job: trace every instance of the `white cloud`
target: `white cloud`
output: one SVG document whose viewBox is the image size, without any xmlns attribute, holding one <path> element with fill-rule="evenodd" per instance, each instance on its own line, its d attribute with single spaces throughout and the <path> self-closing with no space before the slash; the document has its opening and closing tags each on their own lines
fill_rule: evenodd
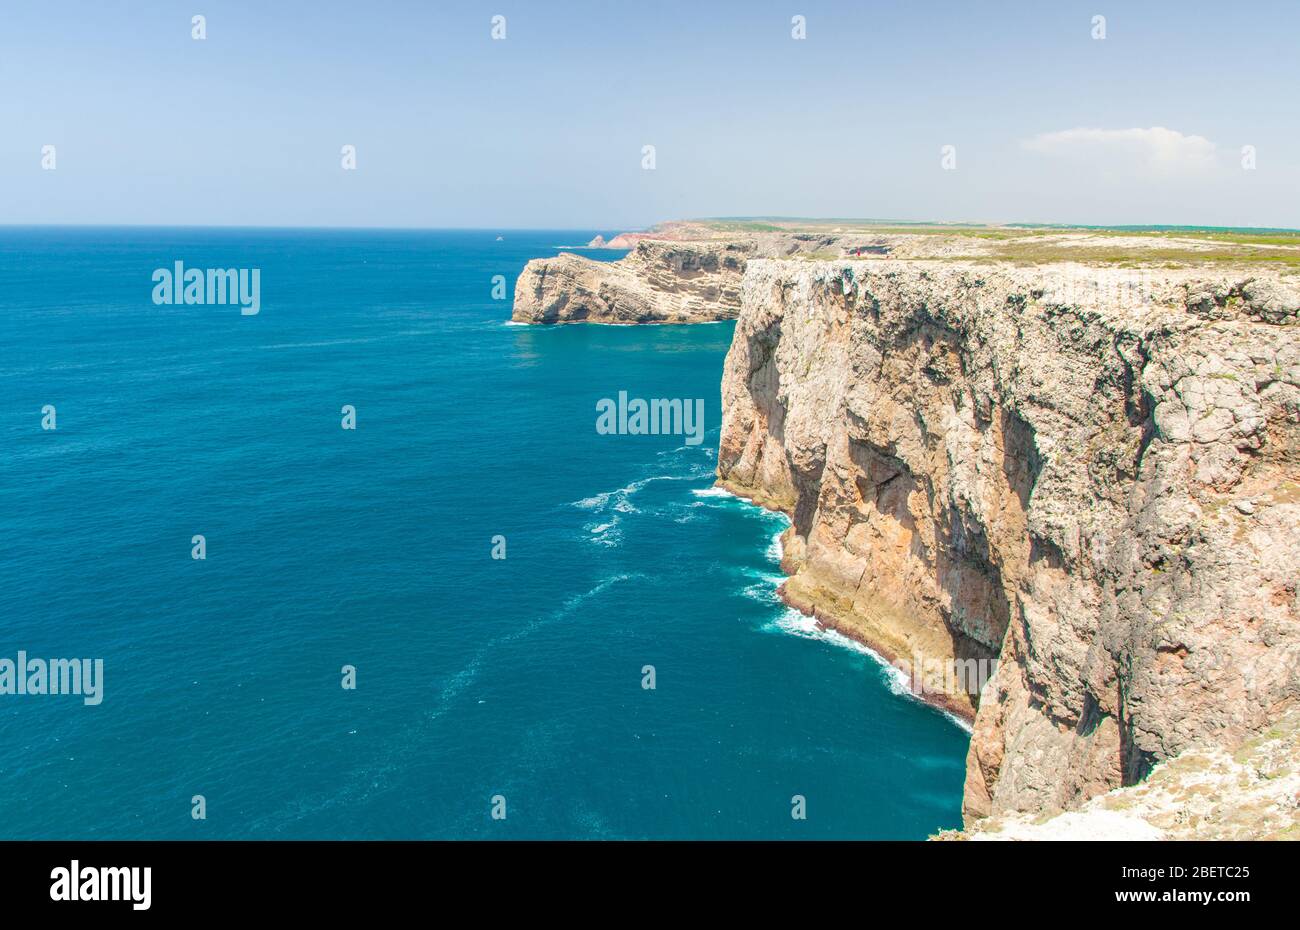
<svg viewBox="0 0 1300 930">
<path fill-rule="evenodd" d="M 1114 169 L 1142 169 L 1164 175 L 1198 173 L 1214 168 L 1218 152 L 1214 143 L 1200 135 L 1188 135 L 1162 127 L 1125 129 L 1077 128 L 1041 134 L 1021 143 L 1025 149 L 1045 155 L 1088 162 L 1099 167 Z"/>
</svg>

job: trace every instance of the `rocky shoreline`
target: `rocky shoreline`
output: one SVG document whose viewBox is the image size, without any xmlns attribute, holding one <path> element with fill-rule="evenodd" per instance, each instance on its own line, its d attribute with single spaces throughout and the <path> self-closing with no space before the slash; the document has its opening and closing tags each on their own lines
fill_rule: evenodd
<svg viewBox="0 0 1300 930">
<path fill-rule="evenodd" d="M 1197 239 L 1119 238 L 1123 263 L 1101 259 L 1094 233 L 972 236 L 974 243 L 911 233 L 782 232 L 692 243 L 644 241 L 622 262 L 573 264 L 569 255 L 528 265 L 516 294 L 517 321 L 684 322 L 737 317 L 735 335 L 724 366 L 718 485 L 792 519 L 783 539 L 784 601 L 897 663 L 917 656 L 954 667 L 996 659 L 996 673 L 981 689 L 957 691 L 921 672 L 922 697 L 974 723 L 963 802 L 967 825 L 1056 816 L 1113 791 L 1139 790 L 1150 773 L 1191 752 L 1235 752 L 1300 704 L 1300 607 L 1293 556 L 1300 544 L 1300 281 L 1266 244 L 1241 252 Z"/>
<path fill-rule="evenodd" d="M 782 533 L 782 551 L 781 570 L 789 577 L 777 587 L 777 595 L 785 605 L 817 620 L 819 627 L 837 632 L 872 651 L 886 663 L 894 666 L 910 676 L 912 659 L 915 654 L 906 638 L 879 625 L 865 625 L 851 612 L 826 607 L 816 599 L 791 588 L 790 582 L 802 565 L 786 555 L 799 541 L 793 526 Z M 973 725 L 975 718 L 975 705 L 966 694 L 914 687 L 911 694 L 919 700 L 952 715 L 966 725 Z M 793 511 L 770 498 L 761 490 L 724 478 L 719 478 L 714 485 L 756 506 L 791 517 Z M 905 633 L 911 631 L 905 624 L 901 629 Z"/>
<path fill-rule="evenodd" d="M 887 655 L 919 655 L 952 663 L 998 656 L 998 673 L 981 695 L 932 694 L 972 705 L 976 712 L 964 801 L 967 817 L 1066 810 L 1101 792 L 1141 781 L 1153 765 L 1205 740 L 1231 745 L 1264 727 L 1299 696 L 1300 629 L 1289 553 L 1300 540 L 1300 506 L 1294 498 L 1300 431 L 1300 329 L 1263 320 L 1300 298 L 1271 276 L 1206 281 L 1195 272 L 1163 272 L 1142 304 L 1115 303 L 1108 296 L 1122 273 L 1082 268 L 991 269 L 964 263 L 804 263 L 755 261 L 746 270 L 741 314 L 724 370 L 719 476 L 732 487 L 789 513 L 794 525 L 786 549 L 786 599 Z"/>
</svg>

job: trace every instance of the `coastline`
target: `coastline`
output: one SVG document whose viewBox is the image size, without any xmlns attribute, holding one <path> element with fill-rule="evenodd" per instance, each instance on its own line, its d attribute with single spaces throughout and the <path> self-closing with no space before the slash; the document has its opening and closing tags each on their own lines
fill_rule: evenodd
<svg viewBox="0 0 1300 930">
<path fill-rule="evenodd" d="M 1144 779 L 1154 766 L 1206 741 L 1231 749 L 1276 718 L 1295 692 L 1277 650 L 1286 648 L 1297 601 L 1283 553 L 1294 532 L 1294 332 L 1299 294 L 1282 267 L 1266 266 L 1243 244 L 1166 236 L 1144 240 L 1119 230 L 1100 238 L 1085 230 L 928 237 L 887 230 L 745 230 L 728 250 L 723 231 L 701 228 L 701 248 L 732 258 L 733 265 L 692 263 L 647 242 L 620 262 L 576 264 L 576 257 L 532 260 L 516 287 L 516 322 L 661 325 L 736 317 L 722 382 L 723 425 L 714 487 L 791 521 L 778 540 L 783 628 L 863 650 L 893 675 L 890 688 L 933 707 L 971 731 L 962 811 L 968 822 L 1009 813 L 1052 813 Z M 1205 699 L 1208 692 L 1231 692 L 1242 699 L 1229 705 Z M 1081 472 L 1070 462 L 1102 462 Z"/>
<path fill-rule="evenodd" d="M 787 560 L 784 536 L 794 528 L 792 524 L 779 536 L 782 554 L 781 570 L 788 577 L 777 587 L 777 594 L 782 603 L 796 611 L 815 620 L 821 629 L 833 631 L 863 647 L 886 668 L 900 672 L 899 663 L 909 658 L 882 638 L 872 637 L 864 629 L 821 607 L 812 600 L 801 598 L 789 590 L 789 583 L 796 573 Z M 968 701 L 958 701 L 943 693 L 918 692 L 909 686 L 907 693 L 916 700 L 932 707 L 948 716 L 967 733 L 973 732 L 976 708 Z M 719 477 L 713 485 L 742 500 L 768 511 L 782 514 L 792 520 L 791 509 L 770 496 L 750 487 Z"/>
</svg>

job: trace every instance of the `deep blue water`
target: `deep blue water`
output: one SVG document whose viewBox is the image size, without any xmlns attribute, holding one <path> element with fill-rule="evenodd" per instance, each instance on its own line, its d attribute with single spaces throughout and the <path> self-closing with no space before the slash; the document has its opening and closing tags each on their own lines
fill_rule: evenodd
<svg viewBox="0 0 1300 930">
<path fill-rule="evenodd" d="M 507 326 L 511 302 L 491 298 L 493 275 L 513 281 L 526 260 L 587 239 L 592 232 L 465 232 L 0 228 L 0 654 L 104 659 L 103 704 L 88 707 L 76 696 L 0 695 L 0 836 L 24 838 L 642 838 L 915 838 L 957 824 L 967 735 L 939 713 L 895 693 L 872 658 L 814 631 L 775 601 L 775 539 L 784 519 L 710 490 L 720 421 L 719 378 L 732 327 Z M 245 317 L 233 306 L 154 306 L 150 273 L 179 259 L 191 267 L 260 267 L 262 312 Z M 597 435 L 595 401 L 623 390 L 633 397 L 705 398 L 708 433 L 697 447 L 676 436 Z M 206 535 L 207 560 L 191 559 L 192 535 Z M 356 406 L 357 430 L 340 428 L 342 405 Z M 794 794 L 807 798 L 807 820 L 791 819 Z M 45 404 L 56 406 L 57 430 L 40 428 Z M 191 798 L 205 796 L 207 820 L 191 819 Z M 493 795 L 506 797 L 506 819 L 489 817 Z M 357 689 L 341 688 L 343 665 L 357 668 Z M 494 535 L 506 536 L 506 559 L 490 558 Z M 655 666 L 657 688 L 642 689 L 644 665 Z"/>
</svg>

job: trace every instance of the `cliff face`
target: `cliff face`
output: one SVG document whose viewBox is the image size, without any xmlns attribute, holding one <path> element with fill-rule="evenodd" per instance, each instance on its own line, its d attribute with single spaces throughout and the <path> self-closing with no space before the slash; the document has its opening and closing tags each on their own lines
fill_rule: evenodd
<svg viewBox="0 0 1300 930">
<path fill-rule="evenodd" d="M 626 256 L 614 262 L 600 262 L 565 252 L 554 258 L 529 260 L 516 284 L 512 319 L 517 322 L 536 323 L 597 322 L 621 324 L 706 322 L 734 318 L 738 312 L 740 279 L 752 247 L 742 242 L 682 242 L 643 240 Z"/>
<path fill-rule="evenodd" d="M 1250 272 L 1213 278 L 1191 270 L 1138 273 L 1060 264 L 1027 269 L 925 261 L 809 262 L 751 260 L 743 280 L 740 317 L 724 371 L 719 483 L 793 517 L 786 539 L 786 600 L 899 660 L 921 659 L 928 698 L 975 717 L 963 804 L 969 822 L 990 815 L 1061 811 L 1145 776 L 1153 765 L 1198 744 L 1233 746 L 1276 720 L 1300 698 L 1300 615 L 1295 567 L 1300 531 L 1300 290 L 1274 273 Z M 983 692 L 944 690 L 935 670 L 946 662 L 1000 658 Z"/>
<path fill-rule="evenodd" d="M 1233 752 L 1214 746 L 1195 747 L 1166 762 L 1157 765 L 1143 784 L 1117 789 L 1086 802 L 1081 808 L 1044 819 L 1023 815 L 1004 818 L 991 817 L 979 820 L 965 833 L 943 833 L 935 839 L 1009 840 L 1201 840 L 1300 840 L 1300 713 L 1292 712 Z"/>
</svg>

